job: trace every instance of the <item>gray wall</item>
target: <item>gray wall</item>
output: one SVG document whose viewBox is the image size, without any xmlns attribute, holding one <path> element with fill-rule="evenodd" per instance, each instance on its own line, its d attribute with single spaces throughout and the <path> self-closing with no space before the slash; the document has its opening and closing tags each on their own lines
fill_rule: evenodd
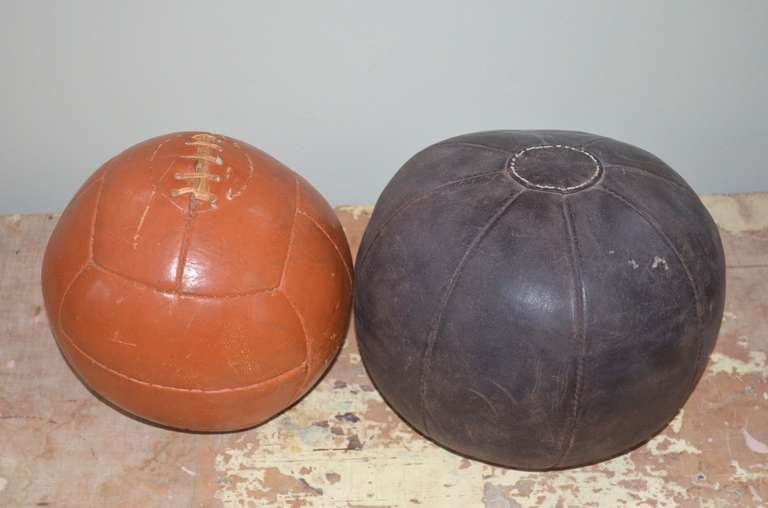
<svg viewBox="0 0 768 508">
<path fill-rule="evenodd" d="M 768 141 L 768 1 L 526 1 L 362 1 L 227 2 L 5 1 L 0 4 L 0 116 L 0 213 L 60 211 L 83 180 L 109 157 L 134 143 L 157 134 L 180 130 L 211 130 L 251 142 L 303 174 L 334 204 L 371 203 L 399 166 L 417 150 L 440 139 L 470 131 L 505 128 L 555 128 L 584 130 L 619 138 L 654 152 L 674 167 L 701 193 L 768 190 L 765 158 Z"/>
</svg>

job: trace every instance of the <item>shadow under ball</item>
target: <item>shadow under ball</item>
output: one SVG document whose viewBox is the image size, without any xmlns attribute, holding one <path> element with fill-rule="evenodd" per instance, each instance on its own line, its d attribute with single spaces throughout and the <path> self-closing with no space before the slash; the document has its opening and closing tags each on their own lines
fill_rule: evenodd
<svg viewBox="0 0 768 508">
<path fill-rule="evenodd" d="M 387 186 L 376 205 L 357 257 L 354 307 L 360 351 L 369 373 L 388 403 L 415 428 L 443 446 L 473 458 L 510 467 L 537 470 L 573 467 L 607 459 L 644 442 L 664 427 L 682 407 L 701 376 L 716 340 L 724 307 L 725 271 L 723 252 L 717 228 L 695 193 L 677 173 L 650 153 L 618 141 L 581 132 L 555 131 L 494 131 L 456 137 L 428 147 L 408 161 Z"/>
<path fill-rule="evenodd" d="M 249 427 L 267 420 L 299 399 L 319 378 L 337 352 L 347 328 L 351 296 L 351 259 L 345 235 L 331 207 L 307 181 L 260 150 L 234 139 L 206 133 L 182 132 L 154 138 L 133 146 L 104 164 L 80 189 L 61 216 L 47 245 L 42 270 L 43 296 L 52 331 L 68 363 L 92 389 L 116 405 L 140 417 L 167 426 L 196 431 L 227 431 Z"/>
</svg>

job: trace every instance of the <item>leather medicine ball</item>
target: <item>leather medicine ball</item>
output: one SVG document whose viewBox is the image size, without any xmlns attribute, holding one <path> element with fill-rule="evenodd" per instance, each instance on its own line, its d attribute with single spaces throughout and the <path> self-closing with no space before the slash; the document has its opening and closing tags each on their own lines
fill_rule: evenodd
<svg viewBox="0 0 768 508">
<path fill-rule="evenodd" d="M 256 425 L 288 407 L 312 386 L 338 351 L 347 326 L 351 295 L 351 260 L 344 233 L 331 207 L 305 180 L 260 150 L 232 138 L 204 133 L 185 132 L 158 137 L 133 146 L 104 164 L 79 190 L 62 215 L 47 245 L 42 272 L 43 295 L 51 327 L 64 357 L 89 387 L 116 405 L 140 417 L 171 427 L 200 431 L 227 431 Z"/>
<path fill-rule="evenodd" d="M 616 140 L 579 132 L 555 131 L 499 131 L 470 134 L 443 141 L 418 153 L 401 168 L 379 198 L 357 257 L 354 307 L 361 354 L 370 376 L 391 406 L 417 430 L 448 448 L 477 459 L 516 468 L 539 470 L 570 467 L 607 459 L 642 443 L 664 427 L 683 405 L 702 374 L 717 337 L 724 304 L 725 269 L 723 251 L 716 225 L 694 192 L 678 174 L 652 154 Z"/>
</svg>

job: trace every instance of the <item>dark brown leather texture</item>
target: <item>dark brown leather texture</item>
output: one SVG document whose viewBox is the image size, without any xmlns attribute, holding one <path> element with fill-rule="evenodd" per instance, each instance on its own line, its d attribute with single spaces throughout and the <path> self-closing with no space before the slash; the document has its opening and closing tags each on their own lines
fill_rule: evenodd
<svg viewBox="0 0 768 508">
<path fill-rule="evenodd" d="M 371 377 L 390 405 L 417 430 L 448 448 L 483 461 L 521 469 L 542 470 L 576 466 L 607 459 L 640 444 L 662 429 L 681 408 L 702 374 L 717 337 L 724 306 L 725 270 L 723 251 L 716 226 L 694 191 L 677 173 L 651 153 L 618 141 L 580 131 L 486 131 L 457 137 L 432 145 L 409 160 L 389 183 L 377 203 L 357 257 L 354 306 L 361 355 Z"/>
<path fill-rule="evenodd" d="M 67 361 L 89 387 L 116 405 L 136 415 L 167 426 L 198 431 L 227 431 L 256 425 L 281 411 L 301 397 L 325 370 L 337 352 L 346 331 L 351 300 L 352 268 L 346 237 L 331 207 L 307 181 L 263 152 L 241 141 L 208 133 L 182 132 L 154 138 L 133 146 L 104 164 L 80 189 L 62 215 L 48 243 L 42 269 L 43 294 L 51 328 Z"/>
</svg>

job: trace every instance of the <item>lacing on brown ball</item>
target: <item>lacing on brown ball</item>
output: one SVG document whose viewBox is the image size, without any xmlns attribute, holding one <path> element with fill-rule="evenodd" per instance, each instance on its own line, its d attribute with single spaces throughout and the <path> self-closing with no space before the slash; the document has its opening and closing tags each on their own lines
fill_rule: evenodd
<svg viewBox="0 0 768 508">
<path fill-rule="evenodd" d="M 191 185 L 171 190 L 171 195 L 174 197 L 191 194 L 193 199 L 212 203 L 216 203 L 216 197 L 209 187 L 209 182 L 217 182 L 221 181 L 221 176 L 210 172 L 210 165 L 223 165 L 223 160 L 217 152 L 221 152 L 222 148 L 217 137 L 207 134 L 197 134 L 192 136 L 192 140 L 184 144 L 196 147 L 196 154 L 183 155 L 179 158 L 195 160 L 194 172 L 180 172 L 175 174 L 175 179 L 185 181 Z"/>
</svg>

